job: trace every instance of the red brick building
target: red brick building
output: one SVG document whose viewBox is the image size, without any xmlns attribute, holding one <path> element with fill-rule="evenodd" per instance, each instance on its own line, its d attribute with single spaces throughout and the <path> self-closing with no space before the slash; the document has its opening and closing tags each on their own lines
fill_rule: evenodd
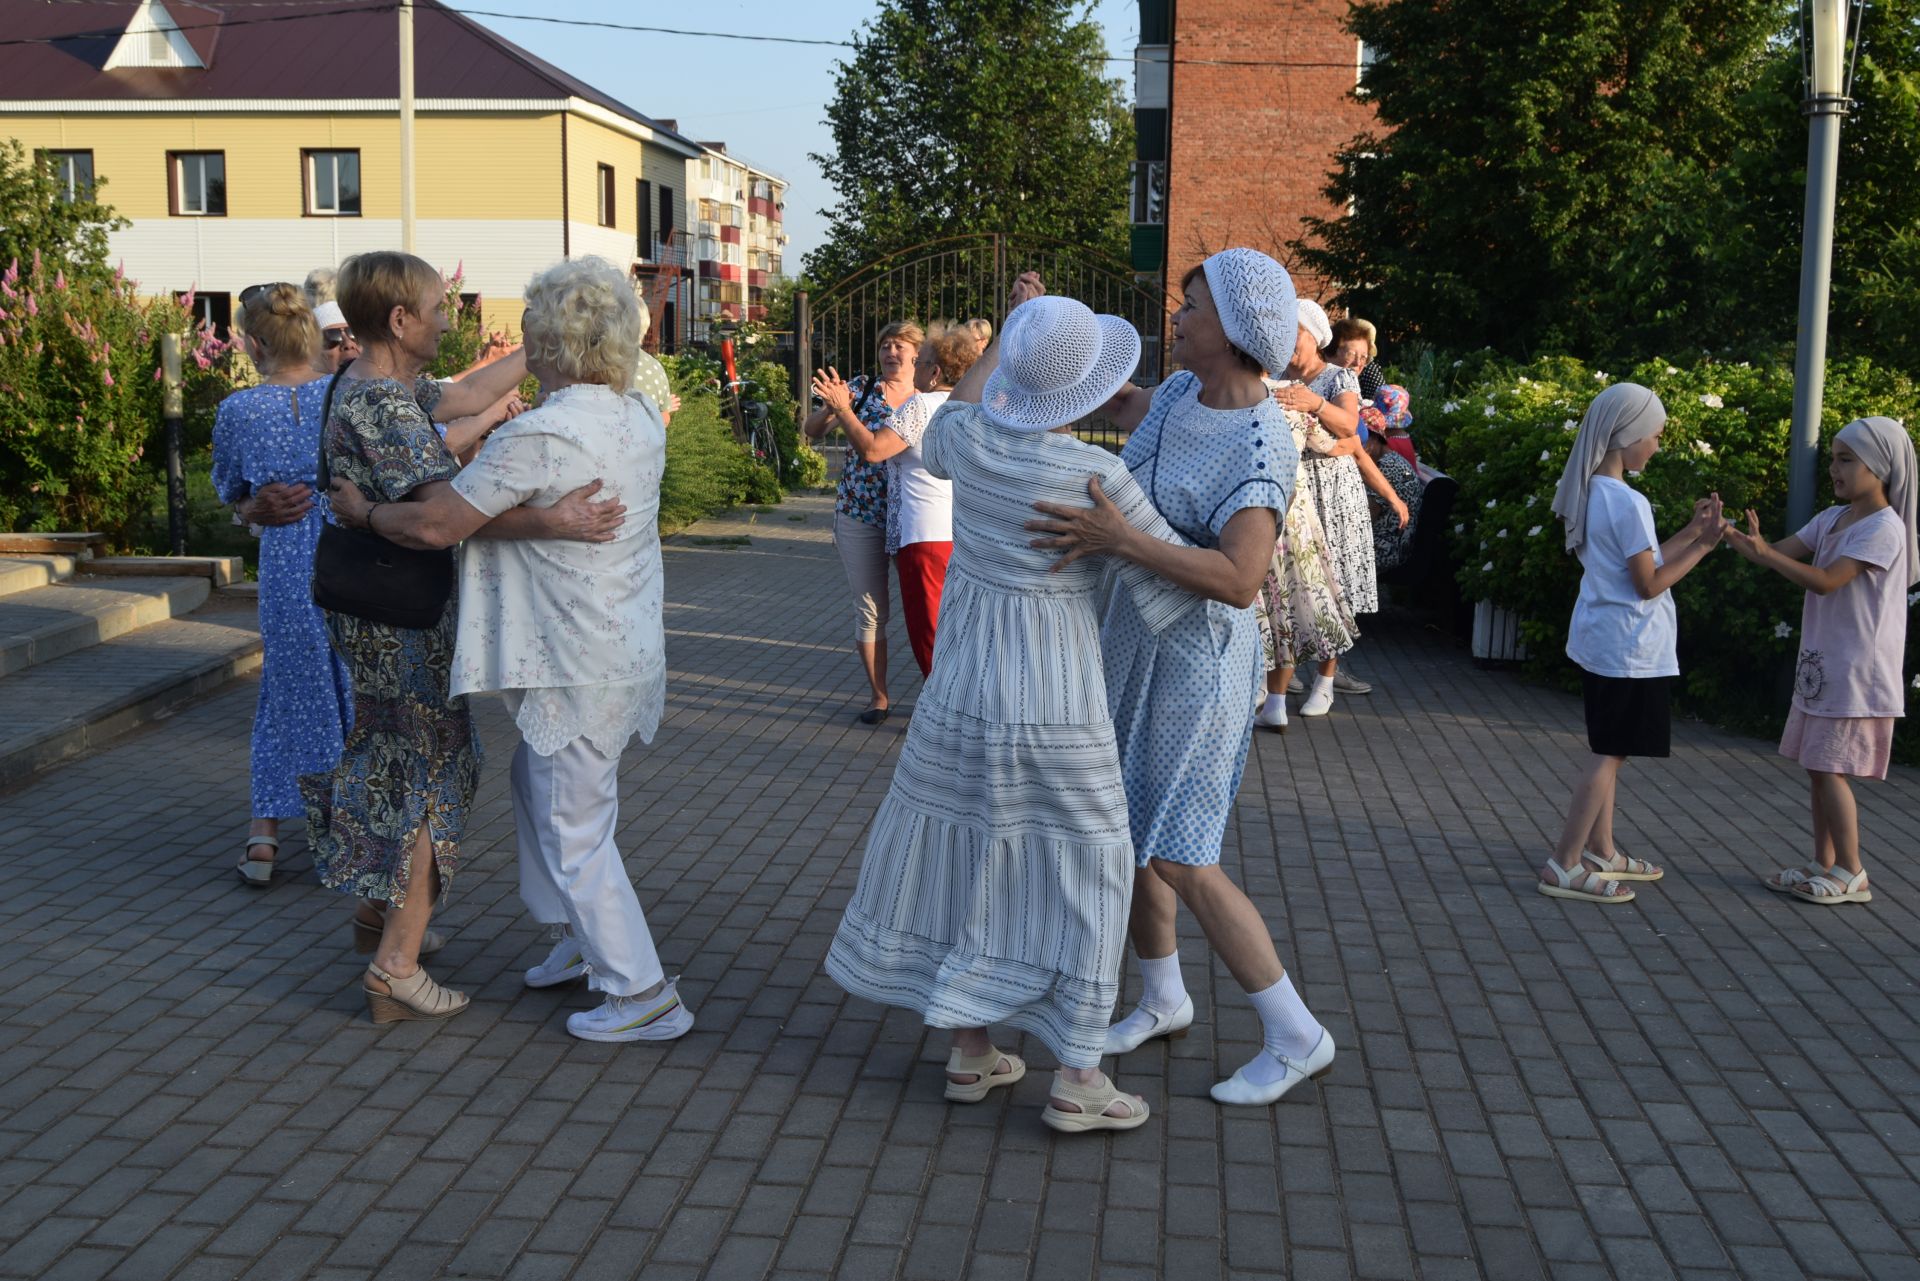
<svg viewBox="0 0 1920 1281">
<path fill-rule="evenodd" d="M 1140 0 L 1140 44 L 1136 52 L 1136 119 L 1138 147 L 1133 203 L 1135 271 L 1159 276 L 1176 293 L 1181 275 L 1211 252 L 1236 244 L 1262 249 L 1292 266 L 1288 242 L 1304 234 L 1304 218 L 1338 213 L 1323 192 L 1338 149 L 1372 124 L 1372 109 L 1352 97 L 1367 52 L 1343 26 L 1350 0 Z M 1302 296 L 1317 297 L 1329 292 L 1320 280 L 1295 273 Z"/>
</svg>

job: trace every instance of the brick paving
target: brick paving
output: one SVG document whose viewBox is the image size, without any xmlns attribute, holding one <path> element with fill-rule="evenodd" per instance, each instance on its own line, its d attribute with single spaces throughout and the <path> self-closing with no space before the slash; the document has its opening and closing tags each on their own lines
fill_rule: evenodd
<svg viewBox="0 0 1920 1281">
<path fill-rule="evenodd" d="M 1452 643 L 1407 620 L 1376 624 L 1356 664 L 1381 690 L 1255 747 L 1226 856 L 1282 939 L 1282 953 L 1343 1049 L 1331 1076 L 1270 1110 L 1220 1110 L 1204 1091 L 1255 1048 L 1257 1020 L 1190 928 L 1182 948 L 1200 1016 L 1189 1038 L 1129 1055 L 1117 1075 L 1157 1110 L 1146 1128 L 1121 1137 L 1058 1138 L 1038 1123 L 1046 1072 L 973 1109 L 940 1100 L 940 1046 L 911 1017 L 846 998 L 819 969 L 905 724 L 861 728 L 843 590 L 820 499 L 802 499 L 752 519 L 702 526 L 667 552 L 671 713 L 653 747 L 626 755 L 623 846 L 667 963 L 699 1014 L 696 1032 L 673 1045 L 616 1047 L 572 1041 L 561 1026 L 585 991 L 526 992 L 518 976 L 544 949 L 518 902 L 505 775 L 511 728 L 491 706 L 482 717 L 490 758 L 435 973 L 474 994 L 473 1008 L 447 1025 L 370 1026 L 362 1009 L 343 900 L 316 887 L 296 838 L 279 884 L 251 894 L 230 873 L 244 828 L 250 681 L 0 797 L 0 1276 L 62 1278 L 960 1278 L 1763 1278 L 1920 1277 L 1920 1014 L 1916 772 L 1860 790 L 1878 899 L 1869 908 L 1810 909 L 1762 890 L 1757 874 L 1798 859 L 1807 831 L 1804 781 L 1765 744 L 1686 724 L 1670 766 L 1630 768 L 1621 785 L 1621 842 L 1670 866 L 1669 878 L 1623 909 L 1559 905 L 1530 888 L 1583 744 L 1577 700 L 1471 664 Z"/>
</svg>

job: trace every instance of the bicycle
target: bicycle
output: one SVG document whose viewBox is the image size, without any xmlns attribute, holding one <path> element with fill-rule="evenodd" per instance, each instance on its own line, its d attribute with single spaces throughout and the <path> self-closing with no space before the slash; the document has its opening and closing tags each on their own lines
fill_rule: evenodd
<svg viewBox="0 0 1920 1281">
<path fill-rule="evenodd" d="M 721 343 L 721 353 L 727 379 L 721 391 L 733 422 L 736 441 L 746 447 L 755 460 L 769 467 L 778 483 L 784 480 L 778 445 L 770 423 L 770 407 L 764 400 L 746 400 L 742 392 L 754 389 L 752 382 L 738 377 L 731 338 Z"/>
</svg>

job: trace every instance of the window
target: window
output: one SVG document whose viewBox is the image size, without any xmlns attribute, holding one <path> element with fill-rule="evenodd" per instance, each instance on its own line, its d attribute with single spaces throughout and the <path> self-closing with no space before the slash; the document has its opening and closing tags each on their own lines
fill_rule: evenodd
<svg viewBox="0 0 1920 1281">
<path fill-rule="evenodd" d="M 658 238 L 663 243 L 668 243 L 676 227 L 676 220 L 674 215 L 675 191 L 673 187 L 662 184 L 658 191 Z"/>
<path fill-rule="evenodd" d="M 600 164 L 596 166 L 597 172 L 597 219 L 600 226 L 609 228 L 615 226 L 616 216 L 615 174 L 612 166 Z"/>
<path fill-rule="evenodd" d="M 1356 90 L 1363 95 L 1366 91 L 1366 81 L 1368 74 L 1375 66 L 1380 59 L 1379 49 L 1360 40 L 1357 50 Z"/>
<path fill-rule="evenodd" d="M 304 170 L 303 179 L 306 192 L 306 214 L 313 216 L 358 216 L 362 213 L 360 182 L 360 155 L 358 150 L 306 150 L 302 152 Z"/>
<path fill-rule="evenodd" d="M 232 311 L 231 295 L 225 292 L 197 291 L 192 294 L 192 312 L 196 320 L 212 325 L 216 338 L 226 341 L 230 338 Z M 178 293 L 175 301 L 187 302 L 187 293 Z"/>
<path fill-rule="evenodd" d="M 1137 225 L 1157 225 L 1165 222 L 1166 166 L 1164 161 L 1137 160 L 1133 165 L 1130 221 Z"/>
<path fill-rule="evenodd" d="M 227 212 L 224 152 L 174 152 L 168 154 L 172 214 L 176 216 L 225 216 Z"/>
<path fill-rule="evenodd" d="M 93 154 L 90 150 L 40 151 L 40 156 L 49 167 L 59 186 L 60 198 L 70 203 L 89 198 L 94 181 Z"/>
<path fill-rule="evenodd" d="M 649 180 L 636 180 L 636 206 L 638 223 L 636 256 L 643 258 L 655 257 L 651 192 L 652 185 Z"/>
</svg>

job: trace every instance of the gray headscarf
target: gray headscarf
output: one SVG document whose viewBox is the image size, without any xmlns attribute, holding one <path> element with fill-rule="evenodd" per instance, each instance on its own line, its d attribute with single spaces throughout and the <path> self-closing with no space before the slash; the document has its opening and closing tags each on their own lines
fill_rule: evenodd
<svg viewBox="0 0 1920 1281">
<path fill-rule="evenodd" d="M 1621 449 L 1662 430 L 1667 417 L 1664 407 L 1652 390 L 1634 383 L 1616 383 L 1601 391 L 1588 406 L 1550 509 L 1563 520 L 1566 528 L 1566 551 L 1577 552 L 1585 541 L 1589 482 L 1610 450 Z"/>
<path fill-rule="evenodd" d="M 1906 429 L 1897 421 L 1883 417 L 1869 417 L 1852 421 L 1837 434 L 1836 442 L 1846 444 L 1884 485 L 1892 510 L 1906 528 L 1906 580 L 1909 588 L 1920 582 L 1920 531 L 1916 526 L 1916 462 L 1914 445 Z"/>
</svg>

